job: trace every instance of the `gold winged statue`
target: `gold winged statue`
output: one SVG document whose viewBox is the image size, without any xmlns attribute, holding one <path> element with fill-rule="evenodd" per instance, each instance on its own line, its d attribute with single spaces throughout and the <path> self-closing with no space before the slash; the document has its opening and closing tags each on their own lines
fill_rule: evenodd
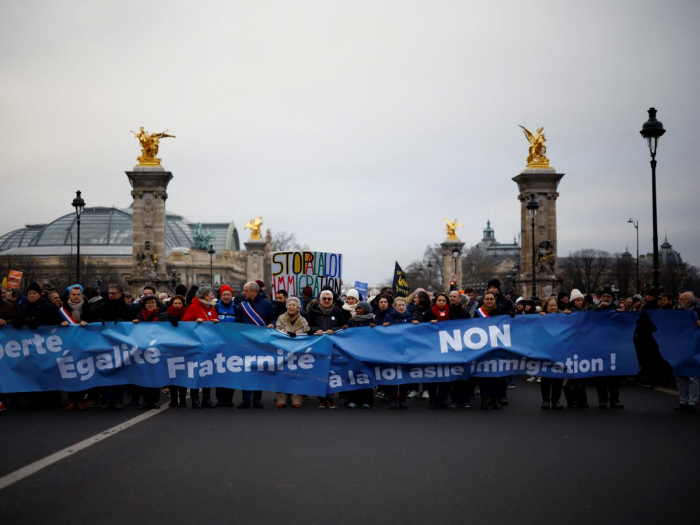
<svg viewBox="0 0 700 525">
<path fill-rule="evenodd" d="M 159 148 L 159 140 L 162 138 L 175 138 L 175 136 L 167 134 L 167 130 L 165 132 L 150 134 L 141 127 L 138 133 L 131 131 L 139 141 L 142 149 L 142 155 L 137 158 L 139 162 L 138 166 L 161 166 L 161 159 L 156 158 Z"/>
<path fill-rule="evenodd" d="M 547 149 L 545 144 L 546 140 L 545 135 L 543 132 L 543 127 L 537 129 L 535 136 L 527 128 L 520 126 L 524 131 L 524 133 L 530 144 L 529 149 L 529 154 L 527 158 L 527 168 L 552 168 L 549 164 L 549 160 L 546 156 Z"/>
<path fill-rule="evenodd" d="M 244 229 L 251 229 L 251 235 L 249 240 L 262 240 L 260 233 L 262 224 L 263 224 L 262 220 L 262 216 L 252 219 L 247 223 L 245 224 Z"/>
<path fill-rule="evenodd" d="M 452 221 L 446 218 L 442 219 L 446 222 L 447 240 L 457 241 L 461 240 L 456 236 L 456 228 L 465 226 L 462 222 L 458 222 L 456 218 Z"/>
</svg>

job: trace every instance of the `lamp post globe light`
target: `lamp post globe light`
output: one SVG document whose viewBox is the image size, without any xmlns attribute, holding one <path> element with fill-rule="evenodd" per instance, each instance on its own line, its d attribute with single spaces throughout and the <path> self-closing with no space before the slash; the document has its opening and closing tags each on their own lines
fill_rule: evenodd
<svg viewBox="0 0 700 525">
<path fill-rule="evenodd" d="M 76 246 L 77 256 L 76 273 L 77 277 L 76 282 L 80 283 L 81 280 L 80 275 L 80 218 L 82 213 L 85 206 L 85 202 L 81 196 L 81 191 L 76 191 L 76 198 L 72 201 L 72 205 L 75 209 L 77 220 L 77 239 Z"/>
<path fill-rule="evenodd" d="M 208 252 L 210 256 L 210 284 L 213 288 L 214 285 L 213 274 L 213 257 L 216 252 L 213 248 L 213 245 L 210 245 Z"/>
<path fill-rule="evenodd" d="M 648 110 L 649 118 L 644 124 L 640 133 L 646 140 L 650 151 L 651 159 L 650 163 L 652 172 L 652 196 L 653 218 L 653 277 L 652 284 L 655 289 L 661 291 L 658 243 L 657 216 L 656 181 L 656 154 L 660 137 L 666 132 L 661 122 L 656 119 L 657 110 L 653 107 Z"/>
<path fill-rule="evenodd" d="M 636 293 L 638 294 L 640 293 L 639 286 L 639 228 L 638 230 L 639 220 L 636 221 L 631 218 L 626 222 L 633 224 L 636 230 L 636 239 L 637 243 L 636 250 Z"/>
<path fill-rule="evenodd" d="M 534 193 L 532 193 L 529 200 L 526 204 L 526 208 L 528 211 L 531 218 L 532 238 L 532 298 L 533 300 L 537 298 L 536 269 L 536 259 L 535 236 L 535 219 L 537 211 L 540 206 Z"/>
</svg>

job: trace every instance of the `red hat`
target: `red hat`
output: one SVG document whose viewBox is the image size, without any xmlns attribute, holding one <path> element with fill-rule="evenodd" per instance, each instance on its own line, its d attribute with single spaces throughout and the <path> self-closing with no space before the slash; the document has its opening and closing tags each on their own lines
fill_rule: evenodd
<svg viewBox="0 0 700 525">
<path fill-rule="evenodd" d="M 231 292 L 232 296 L 234 294 L 233 290 L 230 286 L 226 285 L 222 285 L 219 291 L 219 295 L 220 297 L 223 293 L 223 292 L 227 291 Z"/>
<path fill-rule="evenodd" d="M 307 286 L 302 289 L 302 296 L 312 297 L 313 293 L 313 291 L 311 287 L 309 286 Z"/>
<path fill-rule="evenodd" d="M 256 283 L 262 291 L 263 288 L 265 288 L 265 283 L 261 280 L 255 280 Z"/>
</svg>

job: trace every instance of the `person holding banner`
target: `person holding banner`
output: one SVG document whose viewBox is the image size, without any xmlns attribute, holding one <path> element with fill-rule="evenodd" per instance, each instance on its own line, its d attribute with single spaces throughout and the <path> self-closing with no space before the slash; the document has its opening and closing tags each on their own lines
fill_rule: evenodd
<svg viewBox="0 0 700 525">
<path fill-rule="evenodd" d="M 147 295 L 141 300 L 142 308 L 135 319 L 131 322 L 136 323 L 157 322 L 161 319 L 161 313 L 157 296 L 153 295 Z M 140 387 L 144 400 L 144 405 L 139 408 L 144 409 L 159 409 L 160 387 Z"/>
<path fill-rule="evenodd" d="M 541 377 L 541 389 L 542 401 L 541 410 L 563 410 L 563 407 L 560 403 L 564 380 L 560 378 L 555 378 Z M 549 297 L 543 302 L 541 315 L 545 316 L 558 313 L 560 304 L 560 300 L 555 297 Z"/>
<path fill-rule="evenodd" d="M 325 334 L 332 335 L 335 330 L 341 329 L 344 324 L 344 312 L 334 302 L 334 295 L 332 291 L 328 290 L 324 290 L 320 293 L 319 302 L 312 305 L 309 310 L 308 322 L 312 333 L 319 336 Z M 332 396 L 322 397 L 318 396 L 318 409 L 324 409 L 326 408 L 333 409 L 337 408 L 333 400 Z"/>
<path fill-rule="evenodd" d="M 610 408 L 623 409 L 625 405 L 620 402 L 619 397 L 618 380 L 617 376 L 606 376 L 602 377 L 596 377 L 596 388 L 598 396 L 600 409 L 607 409 L 609 404 Z M 616 305 L 614 302 L 615 296 L 614 292 L 609 288 L 605 288 L 601 294 L 601 301 L 597 306 L 594 311 L 616 311 Z"/>
<path fill-rule="evenodd" d="M 286 304 L 286 312 L 278 317 L 276 323 L 276 329 L 293 337 L 297 335 L 304 335 L 308 334 L 310 329 L 307 321 L 301 314 L 301 301 L 296 297 L 288 297 Z M 291 397 L 292 406 L 296 409 L 302 408 L 302 395 L 277 392 L 276 397 L 276 408 L 285 408 L 288 397 Z"/>
<path fill-rule="evenodd" d="M 63 307 L 59 308 L 59 313 L 63 319 L 61 326 L 79 326 L 84 327 L 88 324 L 85 319 L 90 317 L 90 308 L 88 304 L 84 299 L 81 286 L 77 285 L 69 286 L 68 299 Z M 63 410 L 67 412 L 75 410 L 82 411 L 87 410 L 84 401 L 88 390 L 83 390 L 74 392 L 67 392 L 69 403 Z"/>
<path fill-rule="evenodd" d="M 368 302 L 364 301 L 359 301 L 356 306 L 352 319 L 348 320 L 348 328 L 363 327 L 372 327 L 374 317 L 372 313 L 372 309 Z M 374 398 L 374 391 L 372 388 L 352 390 L 347 393 L 347 399 L 346 408 L 354 409 L 360 407 L 364 409 L 370 409 Z"/>
<path fill-rule="evenodd" d="M 215 306 L 219 321 L 223 323 L 235 323 L 238 308 L 233 299 L 233 290 L 230 286 L 223 284 L 219 290 L 219 300 Z M 216 387 L 217 407 L 234 408 L 233 397 L 236 389 L 221 387 Z"/>
<path fill-rule="evenodd" d="M 196 321 L 197 323 L 208 322 L 219 323 L 218 315 L 214 307 L 214 293 L 211 287 L 205 286 L 198 289 L 182 319 L 183 322 Z M 216 408 L 216 406 L 211 400 L 211 388 L 207 387 L 202 389 L 202 400 L 200 404 L 199 389 L 190 389 L 191 399 L 193 409 L 209 408 Z"/>
<path fill-rule="evenodd" d="M 17 318 L 17 313 L 11 303 L 6 300 L 8 293 L 6 288 L 2 286 L 2 298 L 0 298 L 0 330 L 6 325 L 9 324 L 15 325 Z M 4 411 L 7 408 L 4 402 L 5 401 L 4 397 L 0 394 L 0 412 Z"/>
<path fill-rule="evenodd" d="M 421 322 L 429 322 L 432 324 L 450 320 L 450 310 L 448 297 L 445 293 L 441 292 L 435 296 L 434 305 L 424 314 Z M 427 382 L 427 387 L 431 409 L 450 409 L 447 399 L 450 391 L 451 382 Z"/>
<path fill-rule="evenodd" d="M 172 298 L 168 307 L 167 312 L 160 315 L 160 320 L 170 322 L 174 327 L 178 326 L 179 322 L 186 312 L 187 308 L 185 305 L 185 296 L 176 294 Z M 175 385 L 169 385 L 168 389 L 171 400 L 169 404 L 169 408 L 186 408 L 186 403 L 187 387 Z"/>
<path fill-rule="evenodd" d="M 479 380 L 481 396 L 481 410 L 488 410 L 488 403 L 490 398 L 495 410 L 501 410 L 502 408 L 500 399 L 502 395 L 502 388 L 503 383 L 502 378 L 488 378 L 484 377 Z M 496 295 L 493 291 L 488 291 L 483 294 L 482 299 L 483 305 L 479 308 L 477 308 L 475 318 L 492 317 L 499 316 L 508 314 L 498 307 Z"/>
<path fill-rule="evenodd" d="M 274 328 L 273 323 L 274 308 L 271 302 L 260 293 L 261 289 L 257 282 L 253 281 L 245 284 L 243 290 L 245 300 L 241 302 L 238 306 L 236 321 L 245 324 L 262 327 Z M 237 409 L 248 409 L 252 407 L 260 409 L 264 408 L 261 402 L 262 395 L 262 391 L 255 391 L 243 390 L 242 395 L 242 402 L 238 405 Z"/>
<path fill-rule="evenodd" d="M 16 326 L 25 326 L 32 330 L 42 326 L 57 326 L 61 324 L 62 319 L 57 310 L 47 299 L 42 296 L 42 288 L 38 283 L 32 282 L 29 286 L 27 292 L 27 302 L 20 306 Z M 45 392 L 32 392 L 27 394 L 29 404 L 35 406 L 41 410 L 45 410 L 50 408 L 54 405 L 59 405 L 59 394 L 57 391 Z M 13 288 L 12 292 L 17 291 Z"/>
</svg>

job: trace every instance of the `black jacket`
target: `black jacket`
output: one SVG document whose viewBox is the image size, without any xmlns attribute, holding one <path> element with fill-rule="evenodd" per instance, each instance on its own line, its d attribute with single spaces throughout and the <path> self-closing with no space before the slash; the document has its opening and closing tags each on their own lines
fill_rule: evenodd
<svg viewBox="0 0 700 525">
<path fill-rule="evenodd" d="M 311 305 L 308 317 L 308 322 L 312 333 L 316 332 L 319 330 L 326 331 L 330 329 L 335 330 L 341 328 L 344 324 L 345 317 L 341 308 L 334 304 L 332 311 L 328 314 L 323 313 L 318 303 Z"/>
<path fill-rule="evenodd" d="M 48 326 L 59 325 L 63 320 L 55 306 L 43 297 L 40 297 L 36 302 L 28 302 L 21 306 L 19 311 L 18 322 L 19 326 L 26 326 L 32 329 L 41 326 Z"/>
</svg>

